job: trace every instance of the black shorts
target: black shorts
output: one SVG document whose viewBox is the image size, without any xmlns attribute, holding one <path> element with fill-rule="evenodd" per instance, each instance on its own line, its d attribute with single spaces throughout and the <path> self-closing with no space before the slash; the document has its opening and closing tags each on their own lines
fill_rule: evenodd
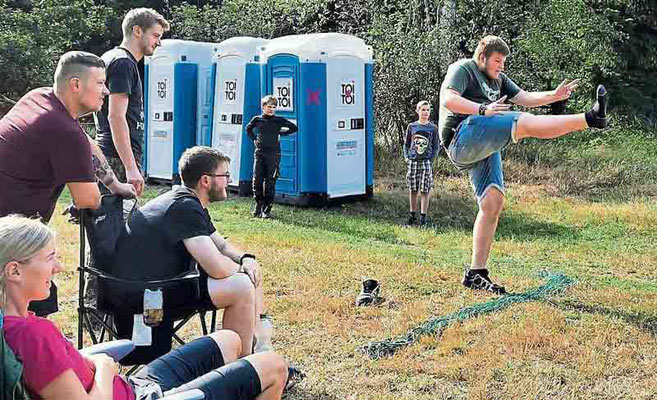
<svg viewBox="0 0 657 400">
<path fill-rule="evenodd" d="M 172 391 L 168 394 L 194 389 L 201 389 L 205 395 L 205 400 L 216 400 L 225 399 L 248 400 L 255 399 L 262 391 L 259 377 L 256 370 L 248 361 L 241 359 L 226 365 L 217 343 L 211 338 L 206 336 L 197 339 L 158 358 L 150 363 L 129 379 L 135 389 L 136 395 L 140 395 L 140 388 L 152 383 L 159 385 L 163 392 Z"/>
</svg>

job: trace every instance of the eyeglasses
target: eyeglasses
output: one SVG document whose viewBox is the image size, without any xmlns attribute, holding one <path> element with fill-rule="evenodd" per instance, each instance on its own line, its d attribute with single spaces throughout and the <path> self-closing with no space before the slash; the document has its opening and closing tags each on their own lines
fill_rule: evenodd
<svg viewBox="0 0 657 400">
<path fill-rule="evenodd" d="M 224 174 L 203 174 L 205 175 L 215 177 L 224 177 L 228 179 L 230 178 L 230 174 L 231 173 L 227 172 Z"/>
</svg>

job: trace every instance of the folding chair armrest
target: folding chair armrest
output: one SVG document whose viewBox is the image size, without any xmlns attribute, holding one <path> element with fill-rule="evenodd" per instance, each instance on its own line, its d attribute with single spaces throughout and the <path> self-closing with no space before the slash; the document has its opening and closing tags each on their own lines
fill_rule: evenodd
<svg viewBox="0 0 657 400">
<path fill-rule="evenodd" d="M 164 393 L 164 397 L 160 398 L 160 400 L 203 400 L 205 397 L 204 393 L 199 389 L 192 389 L 186 391 L 167 395 L 168 391 Z"/>
<path fill-rule="evenodd" d="M 123 340 L 118 340 L 100 343 L 81 349 L 80 352 L 83 356 L 89 356 L 99 354 L 105 354 L 112 358 L 116 362 L 118 362 L 134 350 L 135 346 L 133 342 L 127 339 L 121 339 Z"/>
</svg>

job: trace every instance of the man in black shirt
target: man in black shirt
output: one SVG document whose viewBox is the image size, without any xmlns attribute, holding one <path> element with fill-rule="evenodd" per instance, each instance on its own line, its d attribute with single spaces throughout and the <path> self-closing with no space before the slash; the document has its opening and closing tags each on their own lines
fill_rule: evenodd
<svg viewBox="0 0 657 400">
<path fill-rule="evenodd" d="M 103 54 L 102 58 L 107 68 L 107 86 L 110 92 L 109 99 L 95 115 L 97 133 L 96 140 L 120 181 L 131 183 L 140 196 L 145 182 L 141 173 L 141 160 L 143 152 L 144 130 L 144 121 L 143 88 L 138 69 L 138 62 L 145 56 L 150 56 L 159 45 L 162 35 L 169 30 L 169 23 L 156 11 L 146 8 L 137 8 L 129 11 L 124 18 L 122 25 L 123 39 L 121 45 Z"/>
<path fill-rule="evenodd" d="M 198 262 L 203 277 L 200 288 L 202 301 L 224 310 L 222 327 L 237 332 L 242 340 L 242 356 L 251 354 L 254 333 L 257 339 L 256 350 L 265 350 L 271 345 L 264 339 L 271 333 L 264 330 L 270 321 L 264 321 L 262 280 L 260 267 L 254 255 L 243 252 L 229 243 L 216 231 L 207 209 L 210 203 L 227 199 L 226 189 L 230 179 L 228 168 L 229 159 L 218 150 L 207 147 L 197 146 L 185 151 L 179 160 L 179 171 L 183 184 L 148 202 L 133 214 L 117 244 L 117 254 L 111 274 L 128 279 L 146 279 L 172 278 L 188 271 L 192 258 Z M 175 298 L 164 298 L 164 308 L 186 305 L 195 300 L 190 293 L 175 293 Z"/>
<path fill-rule="evenodd" d="M 255 116 L 246 127 L 247 135 L 255 143 L 253 175 L 253 190 L 256 203 L 253 212 L 253 217 L 269 218 L 275 194 L 276 181 L 279 175 L 280 149 L 279 136 L 290 135 L 298 131 L 298 127 L 293 123 L 282 117 L 274 116 L 278 101 L 273 95 L 267 95 L 262 100 L 263 112 L 261 116 Z"/>
<path fill-rule="evenodd" d="M 523 90 L 503 72 L 506 59 L 510 52 L 508 46 L 500 37 L 487 36 L 480 40 L 472 59 L 462 59 L 450 65 L 440 91 L 440 109 L 439 129 L 442 143 L 450 159 L 459 169 L 468 171 L 479 207 L 473 230 L 473 249 L 471 265 L 467 267 L 462 282 L 468 288 L 485 290 L 498 294 L 506 294 L 505 287 L 493 283 L 488 274 L 487 262 L 504 200 L 504 186 L 501 151 L 506 146 L 528 137 L 544 139 L 550 139 L 588 128 L 605 128 L 608 123 L 606 109 L 608 95 L 604 86 L 600 85 L 597 91 L 597 100 L 587 113 L 568 115 L 536 115 L 520 112 L 510 112 L 506 100 L 525 107 L 536 107 L 568 99 L 578 84 L 578 79 L 567 83 L 566 79 L 554 90 L 543 92 L 528 92 Z"/>
</svg>

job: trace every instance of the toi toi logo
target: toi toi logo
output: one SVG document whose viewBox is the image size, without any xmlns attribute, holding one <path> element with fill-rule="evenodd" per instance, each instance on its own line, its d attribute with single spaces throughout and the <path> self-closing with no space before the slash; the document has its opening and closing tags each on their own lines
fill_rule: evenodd
<svg viewBox="0 0 657 400">
<path fill-rule="evenodd" d="M 353 81 L 349 83 L 341 83 L 341 100 L 342 104 L 349 105 L 353 105 L 355 102 L 355 84 Z"/>
<path fill-rule="evenodd" d="M 279 86 L 277 89 L 277 98 L 279 103 L 279 107 L 284 108 L 290 108 L 291 106 L 291 88 L 288 86 Z"/>
<path fill-rule="evenodd" d="M 225 81 L 225 97 L 226 101 L 230 101 L 232 102 L 236 100 L 236 83 L 238 83 L 234 80 L 229 80 L 231 81 Z"/>
</svg>

